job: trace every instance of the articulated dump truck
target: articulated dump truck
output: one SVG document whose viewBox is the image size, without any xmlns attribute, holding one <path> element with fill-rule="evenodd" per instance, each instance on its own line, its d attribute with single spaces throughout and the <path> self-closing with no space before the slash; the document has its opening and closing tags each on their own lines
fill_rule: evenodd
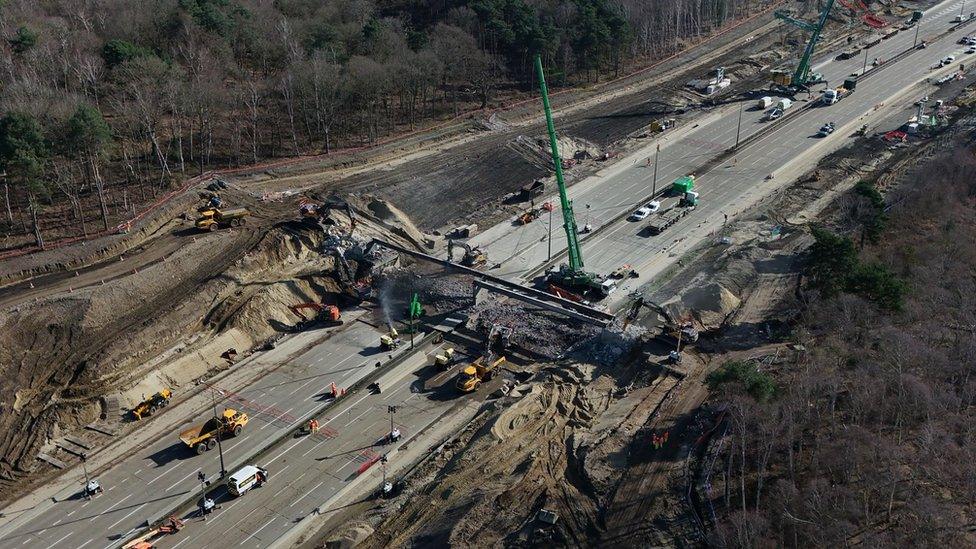
<svg viewBox="0 0 976 549">
<path fill-rule="evenodd" d="M 191 449 L 195 450 L 197 454 L 201 454 L 217 446 L 217 437 L 226 438 L 230 436 L 239 436 L 250 417 L 245 413 L 230 409 L 225 409 L 222 416 L 212 418 L 202 425 L 185 430 L 180 435 L 180 440 Z"/>
</svg>

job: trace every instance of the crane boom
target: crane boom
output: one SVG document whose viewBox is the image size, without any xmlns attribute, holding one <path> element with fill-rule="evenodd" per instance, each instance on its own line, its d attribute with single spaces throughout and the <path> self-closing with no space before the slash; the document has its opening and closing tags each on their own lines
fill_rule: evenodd
<svg viewBox="0 0 976 549">
<path fill-rule="evenodd" d="M 818 20 L 816 24 L 812 24 L 796 19 L 789 15 L 781 12 L 775 12 L 774 15 L 778 18 L 786 22 L 811 33 L 810 39 L 806 46 L 802 57 L 794 72 L 792 79 L 792 85 L 801 87 L 807 85 L 810 79 L 810 62 L 816 46 L 831 10 L 834 4 L 835 0 L 827 0 L 824 8 L 821 12 Z"/>
<path fill-rule="evenodd" d="M 584 266 L 578 238 L 576 222 L 573 211 L 572 202 L 568 198 L 566 187 L 564 181 L 557 141 L 540 54 L 536 54 L 534 61 L 542 97 L 555 172 L 558 188 L 568 247 L 569 266 L 571 271 L 576 272 L 582 271 Z"/>
</svg>

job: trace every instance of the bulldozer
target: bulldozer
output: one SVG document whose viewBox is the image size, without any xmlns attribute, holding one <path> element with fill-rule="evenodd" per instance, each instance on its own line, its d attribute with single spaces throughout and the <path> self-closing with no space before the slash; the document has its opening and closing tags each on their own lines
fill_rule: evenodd
<svg viewBox="0 0 976 549">
<path fill-rule="evenodd" d="M 541 208 L 533 207 L 528 210 L 522 213 L 518 218 L 518 224 L 522 225 L 526 225 L 537 219 L 541 216 L 542 210 Z"/>
<path fill-rule="evenodd" d="M 464 393 L 470 393 L 476 390 L 479 385 L 484 381 L 489 381 L 502 363 L 506 360 L 504 356 L 489 362 L 490 358 L 482 357 L 462 370 L 458 376 L 455 385 L 459 392 Z"/>
<path fill-rule="evenodd" d="M 172 391 L 166 388 L 145 399 L 135 407 L 131 411 L 136 420 L 153 415 L 160 409 L 168 405 L 172 397 Z"/>
<path fill-rule="evenodd" d="M 320 322 L 327 325 L 337 325 L 342 323 L 340 310 L 337 306 L 311 302 L 289 306 L 288 308 L 301 319 L 294 327 L 295 331 L 300 331 L 310 324 Z M 310 319 L 302 313 L 302 309 L 312 309 L 316 311 L 316 318 Z"/>
</svg>

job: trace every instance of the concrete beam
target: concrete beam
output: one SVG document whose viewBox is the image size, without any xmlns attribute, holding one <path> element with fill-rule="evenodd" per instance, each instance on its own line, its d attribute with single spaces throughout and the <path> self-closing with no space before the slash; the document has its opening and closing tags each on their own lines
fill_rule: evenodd
<svg viewBox="0 0 976 549">
<path fill-rule="evenodd" d="M 506 296 L 516 299 L 534 306 L 584 322 L 596 325 L 602 328 L 606 328 L 610 324 L 609 320 L 591 317 L 576 311 L 570 310 L 555 304 L 539 300 L 510 289 L 506 288 L 481 280 L 474 280 L 475 287 L 491 292 L 499 293 Z"/>
</svg>

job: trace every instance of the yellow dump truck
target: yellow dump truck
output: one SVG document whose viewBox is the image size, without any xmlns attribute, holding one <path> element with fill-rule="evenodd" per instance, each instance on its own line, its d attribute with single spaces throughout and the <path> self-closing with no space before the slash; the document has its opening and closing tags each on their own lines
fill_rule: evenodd
<svg viewBox="0 0 976 549">
<path fill-rule="evenodd" d="M 479 385 L 484 381 L 489 381 L 501 364 L 505 361 L 505 357 L 501 357 L 489 363 L 486 359 L 480 358 L 473 363 L 463 369 L 458 376 L 456 382 L 456 388 L 462 393 L 470 393 L 476 390 Z"/>
<path fill-rule="evenodd" d="M 225 438 L 232 435 L 239 436 L 243 428 L 250 420 L 246 413 L 226 408 L 220 418 L 212 418 L 202 425 L 185 430 L 180 435 L 180 440 L 190 448 L 201 454 L 214 448 L 217 444 L 217 437 Z"/>
<path fill-rule="evenodd" d="M 246 218 L 250 212 L 245 208 L 238 208 L 222 210 L 214 207 L 205 209 L 200 212 L 201 216 L 196 220 L 195 225 L 198 229 L 205 231 L 214 231 L 219 228 L 223 228 L 231 226 L 238 226 L 246 224 Z"/>
<path fill-rule="evenodd" d="M 172 391 L 168 388 L 160 391 L 139 403 L 136 407 L 132 409 L 132 413 L 135 419 L 138 420 L 144 417 L 153 415 L 160 409 L 167 406 L 172 397 Z"/>
</svg>

